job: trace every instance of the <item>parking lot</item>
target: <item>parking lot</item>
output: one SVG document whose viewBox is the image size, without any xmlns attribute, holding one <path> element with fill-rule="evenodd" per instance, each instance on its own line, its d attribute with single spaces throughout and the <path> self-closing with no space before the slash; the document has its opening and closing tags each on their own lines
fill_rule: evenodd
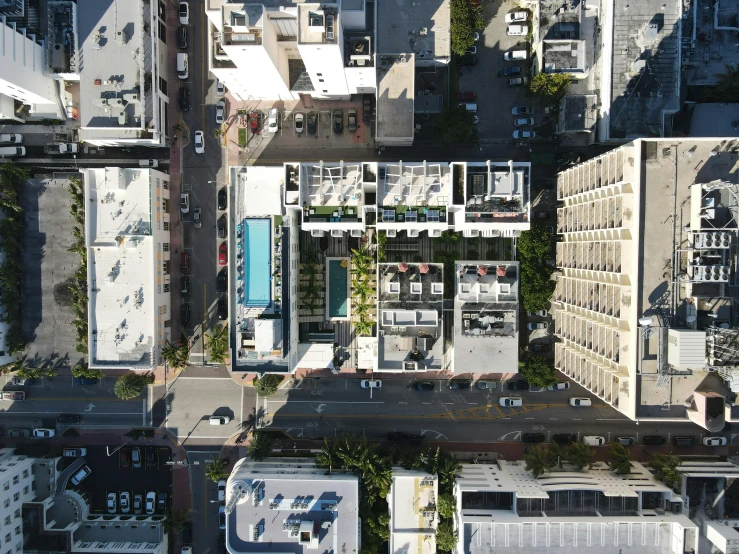
<svg viewBox="0 0 739 554">
<path fill-rule="evenodd" d="M 117 498 L 117 513 L 121 513 L 119 504 L 121 492 L 130 492 L 132 505 L 134 496 L 141 494 L 145 500 L 147 492 L 165 493 L 167 508 L 170 504 L 172 480 L 171 475 L 172 467 L 165 464 L 171 457 L 171 449 L 167 447 L 158 447 L 146 446 L 142 440 L 142 445 L 124 447 L 115 452 L 116 446 L 88 446 L 85 461 L 92 471 L 88 477 L 78 487 L 89 492 L 91 500 L 91 513 L 108 513 L 106 502 L 108 493 L 113 492 Z M 131 462 L 131 450 L 135 447 L 140 449 L 142 458 L 141 468 L 134 468 Z M 146 468 L 146 448 L 156 453 L 156 466 Z M 128 467 L 123 467 L 122 457 L 128 456 Z M 65 458 L 70 464 L 75 458 Z M 132 508 L 128 515 L 135 515 Z M 164 513 L 157 508 L 156 514 Z M 109 457 L 107 448 L 112 453 Z M 73 487 L 70 480 L 69 487 Z"/>
<path fill-rule="evenodd" d="M 487 25 L 475 45 L 477 62 L 477 66 L 463 66 L 457 68 L 457 86 L 459 91 L 475 92 L 479 121 L 477 125 L 478 136 L 483 139 L 512 139 L 512 133 L 516 129 L 511 111 L 514 106 L 531 105 L 531 101 L 526 98 L 526 87 L 509 87 L 507 77 L 501 75 L 505 67 L 522 66 L 522 77 L 529 77 L 530 59 L 520 62 L 505 62 L 503 56 L 509 50 L 529 50 L 524 37 L 507 36 L 506 31 L 508 25 L 505 21 L 505 15 L 519 7 L 513 2 L 508 0 L 483 3 L 483 15 Z M 530 19 L 526 24 L 531 27 L 532 23 Z M 537 112 L 533 117 L 537 120 Z"/>
</svg>

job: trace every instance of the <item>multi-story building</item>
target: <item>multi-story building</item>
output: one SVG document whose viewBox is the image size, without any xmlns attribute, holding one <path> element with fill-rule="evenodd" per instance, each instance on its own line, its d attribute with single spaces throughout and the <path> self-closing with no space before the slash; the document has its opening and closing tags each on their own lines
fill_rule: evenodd
<svg viewBox="0 0 739 554">
<path fill-rule="evenodd" d="M 78 56 L 83 62 L 78 64 L 80 119 L 79 139 L 87 143 L 102 146 L 165 146 L 167 137 L 167 106 L 169 101 L 166 62 L 166 27 L 165 12 L 157 3 L 143 0 L 79 0 L 78 5 L 77 31 L 79 45 Z"/>
<path fill-rule="evenodd" d="M 556 195 L 563 205 L 558 209 L 557 282 L 553 300 L 556 367 L 622 413 L 635 420 L 657 418 L 689 419 L 714 432 L 724 426 L 724 397 L 729 391 L 719 379 L 719 373 L 731 381 L 739 365 L 733 329 L 737 317 L 733 309 L 736 276 L 732 253 L 736 247 L 738 188 L 731 180 L 738 164 L 736 154 L 720 139 L 640 139 L 559 173 Z"/>
<path fill-rule="evenodd" d="M 5 552 L 22 552 L 24 538 L 22 514 L 22 508 L 24 503 L 32 501 L 39 496 L 45 497 L 49 492 L 45 490 L 37 490 L 41 483 L 37 482 L 34 467 L 35 459 L 24 455 L 16 455 L 13 449 L 0 449 L 0 480 L 2 484 L 0 491 L 0 502 L 2 506 L 0 526 L 0 551 Z"/>
<path fill-rule="evenodd" d="M 310 459 L 287 459 L 273 458 L 263 462 L 253 462 L 245 457 L 236 463 L 226 484 L 226 545 L 231 554 L 292 552 L 298 554 L 311 551 L 359 552 L 359 481 L 357 475 L 335 472 L 329 473 L 315 466 Z"/>
<path fill-rule="evenodd" d="M 130 169 L 109 167 L 83 170 L 86 206 L 85 233 L 87 252 L 88 292 L 89 297 L 88 316 L 89 366 L 100 368 L 121 368 L 149 370 L 160 364 L 161 347 L 170 339 L 170 280 L 168 267 L 170 256 L 169 242 L 170 238 L 168 205 L 169 200 L 168 175 L 154 169 Z"/>
<path fill-rule="evenodd" d="M 438 477 L 424 472 L 393 468 L 392 480 L 390 492 L 387 498 L 390 520 L 389 554 L 401 554 L 411 552 L 422 554 L 434 554 L 436 550 L 436 532 L 439 520 L 436 506 L 438 495 Z"/>
</svg>

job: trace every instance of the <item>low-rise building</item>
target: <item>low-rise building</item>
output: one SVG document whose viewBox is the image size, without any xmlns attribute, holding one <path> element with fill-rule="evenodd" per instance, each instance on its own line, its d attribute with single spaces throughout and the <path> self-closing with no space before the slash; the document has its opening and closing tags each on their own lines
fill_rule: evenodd
<svg viewBox="0 0 739 554">
<path fill-rule="evenodd" d="M 359 551 L 359 481 L 357 475 L 335 472 L 329 473 L 315 466 L 310 459 L 284 459 L 274 458 L 264 462 L 254 462 L 244 457 L 235 464 L 226 486 L 226 545 L 231 554 L 292 552 L 298 554 L 315 551 L 352 552 Z"/>
<path fill-rule="evenodd" d="M 439 520 L 436 505 L 438 497 L 438 477 L 424 472 L 393 468 L 392 480 L 390 492 L 387 498 L 390 520 L 389 554 L 402 554 L 411 552 L 421 554 L 436 554 L 436 532 Z"/>
<path fill-rule="evenodd" d="M 161 349 L 170 339 L 170 283 L 169 268 L 169 176 L 155 169 L 130 169 L 108 167 L 83 170 L 86 212 L 85 223 L 85 240 L 87 248 L 89 366 L 100 369 L 115 368 L 150 370 L 160 364 Z"/>
</svg>

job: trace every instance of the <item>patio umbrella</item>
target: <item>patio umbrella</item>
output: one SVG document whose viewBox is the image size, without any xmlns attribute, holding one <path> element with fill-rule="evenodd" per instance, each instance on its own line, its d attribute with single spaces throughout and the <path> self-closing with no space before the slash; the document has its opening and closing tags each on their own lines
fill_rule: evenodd
<svg viewBox="0 0 739 554">
<path fill-rule="evenodd" d="M 483 276 L 487 274 L 488 270 L 487 266 L 479 266 L 477 271 L 478 275 Z"/>
<path fill-rule="evenodd" d="M 428 264 L 421 264 L 420 267 L 420 272 L 423 274 L 428 273 L 429 269 L 429 268 Z"/>
<path fill-rule="evenodd" d="M 506 275 L 506 267 L 504 266 L 498 266 L 497 269 L 497 275 L 500 277 L 505 277 Z"/>
<path fill-rule="evenodd" d="M 404 262 L 403 262 L 398 265 L 398 271 L 402 272 L 406 272 L 409 268 L 408 264 Z"/>
</svg>

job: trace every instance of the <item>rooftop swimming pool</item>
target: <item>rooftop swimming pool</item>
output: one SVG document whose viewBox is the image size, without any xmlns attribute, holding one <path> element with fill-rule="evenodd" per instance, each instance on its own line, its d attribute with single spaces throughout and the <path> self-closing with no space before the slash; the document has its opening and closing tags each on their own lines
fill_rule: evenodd
<svg viewBox="0 0 739 554">
<path fill-rule="evenodd" d="M 270 306 L 272 289 L 271 284 L 271 259 L 272 245 L 271 220 L 267 218 L 247 218 L 243 220 L 244 274 L 243 283 L 238 284 L 243 288 L 243 306 L 248 307 L 265 307 Z"/>
<path fill-rule="evenodd" d="M 326 281 L 327 297 L 326 307 L 328 320 L 341 319 L 348 319 L 349 313 L 349 300 L 350 296 L 349 287 L 349 275 L 348 258 L 327 258 L 326 274 Z M 346 267 L 342 267 L 342 261 L 346 262 Z"/>
</svg>

